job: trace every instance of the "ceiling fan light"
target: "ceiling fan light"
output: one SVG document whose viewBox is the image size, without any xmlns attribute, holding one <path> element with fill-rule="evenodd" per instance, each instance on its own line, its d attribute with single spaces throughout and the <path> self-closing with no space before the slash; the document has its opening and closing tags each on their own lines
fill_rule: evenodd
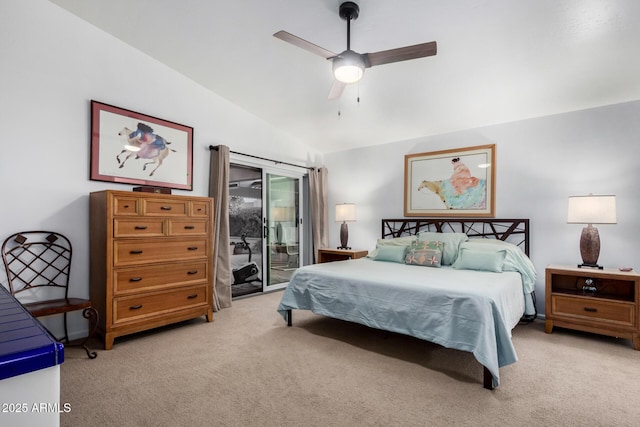
<svg viewBox="0 0 640 427">
<path fill-rule="evenodd" d="M 365 65 L 360 55 L 351 51 L 345 51 L 333 60 L 333 71 L 335 79 L 343 83 L 348 84 L 357 82 L 363 77 Z"/>
</svg>

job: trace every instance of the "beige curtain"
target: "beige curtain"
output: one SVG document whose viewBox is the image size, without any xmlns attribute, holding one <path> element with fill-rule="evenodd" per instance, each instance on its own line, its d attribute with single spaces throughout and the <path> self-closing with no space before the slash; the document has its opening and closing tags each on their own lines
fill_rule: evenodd
<svg viewBox="0 0 640 427">
<path fill-rule="evenodd" d="M 318 249 L 324 248 L 328 247 L 329 241 L 328 199 L 327 195 L 328 179 L 328 170 L 323 167 L 321 168 L 314 168 L 309 171 L 310 203 L 313 238 L 313 249 L 314 263 L 317 258 L 317 253 Z"/>
<path fill-rule="evenodd" d="M 229 249 L 230 244 L 229 225 L 229 147 L 222 145 L 214 147 L 210 145 L 210 170 L 209 195 L 214 198 L 214 246 L 215 250 L 213 267 L 214 275 L 214 311 L 218 311 L 222 308 L 230 307 L 232 303 L 230 254 Z"/>
</svg>

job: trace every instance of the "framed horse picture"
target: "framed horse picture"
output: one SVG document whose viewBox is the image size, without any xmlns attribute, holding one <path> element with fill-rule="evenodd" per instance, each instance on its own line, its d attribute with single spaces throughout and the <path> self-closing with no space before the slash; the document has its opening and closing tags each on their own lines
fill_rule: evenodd
<svg viewBox="0 0 640 427">
<path fill-rule="evenodd" d="M 194 128 L 91 100 L 91 157 L 90 180 L 187 190 L 193 190 L 193 129 Z"/>
<path fill-rule="evenodd" d="M 405 155 L 404 216 L 495 217 L 495 177 L 496 163 L 495 144 Z"/>
</svg>

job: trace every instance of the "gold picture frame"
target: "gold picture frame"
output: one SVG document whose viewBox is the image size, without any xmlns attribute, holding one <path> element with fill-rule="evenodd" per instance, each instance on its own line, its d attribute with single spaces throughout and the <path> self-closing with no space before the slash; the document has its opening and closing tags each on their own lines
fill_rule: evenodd
<svg viewBox="0 0 640 427">
<path fill-rule="evenodd" d="M 495 193 L 496 149 L 495 144 L 485 145 L 405 155 L 404 198 L 404 215 L 408 217 L 414 216 L 461 217 L 495 217 Z"/>
</svg>

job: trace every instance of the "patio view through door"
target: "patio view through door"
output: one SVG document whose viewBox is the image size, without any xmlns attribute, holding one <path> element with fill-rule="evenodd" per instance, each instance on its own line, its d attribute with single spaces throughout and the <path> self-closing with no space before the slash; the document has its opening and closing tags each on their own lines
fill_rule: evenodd
<svg viewBox="0 0 640 427">
<path fill-rule="evenodd" d="M 295 270 L 300 266 L 300 217 L 299 213 L 300 201 L 300 178 L 285 176 L 279 174 L 267 173 L 267 203 L 265 203 L 267 210 L 265 218 L 265 239 L 267 259 L 268 279 L 264 285 L 264 290 L 280 288 L 286 284 Z"/>
<path fill-rule="evenodd" d="M 232 274 L 232 297 L 237 297 L 282 288 L 287 284 L 292 274 L 301 264 L 301 183 L 301 176 L 285 171 L 273 170 L 264 166 L 247 165 L 230 163 L 229 201 L 230 247 Z"/>
</svg>

